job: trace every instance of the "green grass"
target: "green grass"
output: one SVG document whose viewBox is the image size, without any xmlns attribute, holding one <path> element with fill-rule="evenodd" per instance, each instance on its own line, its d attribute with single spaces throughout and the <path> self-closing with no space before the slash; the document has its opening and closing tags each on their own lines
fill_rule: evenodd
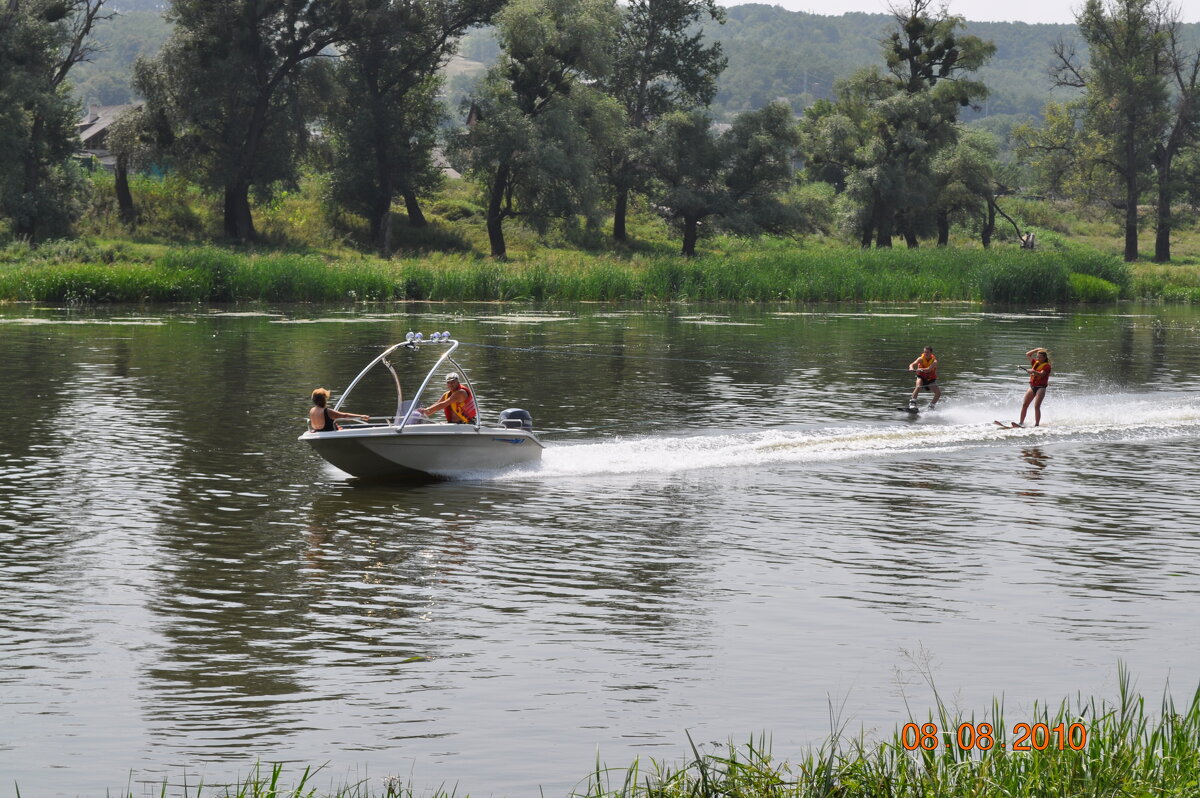
<svg viewBox="0 0 1200 798">
<path fill-rule="evenodd" d="M 250 250 L 212 246 L 163 248 L 125 243 L 101 244 L 78 241 L 43 245 L 33 251 L 21 243 L 0 251 L 0 300 L 55 302 L 424 300 L 433 301 L 615 301 L 620 300 L 776 302 L 981 300 L 996 303 L 1086 301 L 1108 301 L 1129 290 L 1130 271 L 1117 260 L 1078 249 L 1052 251 L 925 249 L 862 250 L 848 247 L 802 247 L 789 240 L 762 240 L 752 244 L 726 239 L 726 251 L 689 259 L 663 254 L 622 254 L 551 250 L 502 262 L 472 255 L 444 253 L 384 260 L 367 256 L 334 257 L 313 253 Z"/>
<path fill-rule="evenodd" d="M 1122 796 L 1154 798 L 1200 795 L 1200 690 L 1181 708 L 1166 696 L 1155 709 L 1131 690 L 1128 673 L 1121 670 L 1116 703 L 1081 698 L 1052 707 L 1038 704 L 1018 718 L 1006 717 L 1002 702 L 995 701 L 987 719 L 954 715 L 940 700 L 928 718 L 912 720 L 918 727 L 932 723 L 940 734 L 930 740 L 934 750 L 907 750 L 903 726 L 883 741 L 834 735 L 820 747 L 793 761 L 775 761 L 764 738 L 715 754 L 703 754 L 694 748 L 691 761 L 682 765 L 639 764 L 615 773 L 598 766 L 579 795 L 594 798 L 672 798 L 720 796 L 822 798 L 1040 798 L 1044 796 Z M 1018 737 L 1010 732 L 1019 723 L 1067 728 L 1076 723 L 1086 729 L 1086 743 L 1074 750 L 1066 740 L 1060 751 L 1055 734 L 1036 738 L 1050 741 L 1044 750 L 1012 751 Z M 1002 731 L 989 751 L 960 747 L 955 738 L 961 723 L 977 729 L 985 722 Z M 918 743 L 917 734 L 909 732 L 908 743 Z"/>
<path fill-rule="evenodd" d="M 931 751 L 919 748 L 920 733 L 900 727 L 887 738 L 877 740 L 863 734 L 851 738 L 839 730 L 819 746 L 791 759 L 776 759 L 764 734 L 742 745 L 727 744 L 705 752 L 693 744 L 687 761 L 672 763 L 639 759 L 624 768 L 609 768 L 599 762 L 571 793 L 571 798 L 966 798 L 1192 798 L 1200 793 L 1200 689 L 1181 707 L 1167 695 L 1155 705 L 1131 690 L 1128 672 L 1120 670 L 1118 698 L 1113 702 L 1081 697 L 1052 706 L 1038 703 L 1018 716 L 1007 716 L 1002 702 L 994 700 L 986 717 L 962 716 L 951 711 L 935 693 L 936 707 L 924 718 L 911 719 L 917 728 L 933 723 L 939 733 L 926 738 Z M 280 764 L 225 785 L 162 785 L 161 794 L 190 798 L 414 798 L 417 794 L 440 798 L 452 798 L 454 790 L 416 791 L 412 784 L 390 775 L 374 783 L 366 779 L 324 791 L 314 786 L 319 769 L 306 768 L 294 784 L 287 784 Z M 1086 728 L 1086 742 L 1076 733 L 1072 742 L 1052 733 L 1031 738 L 1029 751 L 1014 751 L 1016 724 Z M 985 722 L 998 731 L 989 750 L 980 750 L 966 732 L 963 749 L 956 740 L 961 723 L 978 730 Z M 1044 751 L 1035 749 L 1044 740 Z"/>
<path fill-rule="evenodd" d="M 512 219 L 505 227 L 511 259 L 499 263 L 487 257 L 487 239 L 478 189 L 465 181 L 450 181 L 424 206 L 430 225 L 413 229 L 401 213 L 394 222 L 394 259 L 375 258 L 364 220 L 328 206 L 321 178 L 309 175 L 296 190 L 280 190 L 255 209 L 255 219 L 264 241 L 254 246 L 221 243 L 219 209 L 213 197 L 177 178 L 135 177 L 132 188 L 140 211 L 139 225 L 129 231 L 118 222 L 110 175 L 96 173 L 89 213 L 80 226 L 81 238 L 31 245 L 18 241 L 0 247 L 0 301 L 131 302 L 353 301 L 357 300 L 504 301 L 726 301 L 753 302 L 978 301 L 1002 304 L 1112 303 L 1118 299 L 1156 299 L 1178 302 L 1200 302 L 1200 257 L 1188 264 L 1189 253 L 1200 255 L 1200 230 L 1183 229 L 1176 249 L 1184 263 L 1163 267 L 1140 263 L 1128 266 L 1119 259 L 1119 237 L 1111 218 L 1050 202 L 1008 199 L 1009 212 L 1038 231 L 1039 248 L 1032 252 L 1016 248 L 1002 225 L 995 246 L 986 251 L 960 229 L 947 248 L 864 250 L 829 231 L 832 220 L 818 213 L 832 201 L 812 186 L 795 189 L 795 203 L 810 208 L 808 234 L 796 238 L 716 236 L 702 241 L 700 258 L 680 258 L 677 238 L 644 203 L 634 202 L 629 219 L 630 242 L 617 244 L 601 229 L 564 223 L 541 236 Z"/>
</svg>

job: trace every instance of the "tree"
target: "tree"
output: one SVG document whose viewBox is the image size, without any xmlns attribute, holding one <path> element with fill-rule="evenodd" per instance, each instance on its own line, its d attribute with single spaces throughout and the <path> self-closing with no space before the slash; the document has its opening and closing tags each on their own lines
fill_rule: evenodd
<svg viewBox="0 0 1200 798">
<path fill-rule="evenodd" d="M 997 157 L 998 147 L 995 137 L 983 130 L 967 130 L 952 147 L 940 153 L 933 163 L 933 176 L 936 186 L 937 246 L 948 245 L 951 222 L 956 222 L 975 229 L 984 247 L 990 247 L 995 232 L 997 215 L 1001 216 L 1013 226 L 1018 240 L 1026 240 L 1018 223 L 1001 209 L 998 198 L 1012 192 L 1010 186 L 1015 183 L 1017 167 L 999 164 Z"/>
<path fill-rule="evenodd" d="M 1154 147 L 1168 100 L 1165 51 L 1166 35 L 1164 8 L 1157 0 L 1088 0 L 1076 18 L 1080 33 L 1088 47 L 1088 63 L 1084 67 L 1073 48 L 1062 40 L 1054 47 L 1055 65 L 1053 74 L 1056 84 L 1084 91 L 1084 125 L 1097 133 L 1106 146 L 1099 160 L 1118 180 L 1122 189 L 1120 204 L 1124 217 L 1124 255 L 1126 262 L 1138 259 L 1138 203 L 1149 176 Z"/>
<path fill-rule="evenodd" d="M 1196 144 L 1200 137 L 1200 49 L 1186 52 L 1181 42 L 1181 33 L 1178 9 L 1168 5 L 1161 10 L 1164 30 L 1163 42 L 1167 76 L 1171 91 L 1163 119 L 1154 142 L 1151 158 L 1157 184 L 1155 262 L 1170 262 L 1170 237 L 1173 226 L 1173 200 L 1184 183 L 1176 176 L 1174 167 L 1176 159 L 1185 149 Z"/>
<path fill-rule="evenodd" d="M 0 147 L 7 156 L 0 168 L 0 212 L 11 220 L 14 233 L 29 240 L 64 231 L 76 215 L 82 180 L 73 157 L 78 148 L 76 129 L 80 106 L 71 96 L 67 80 L 72 68 L 94 53 L 91 35 L 96 24 L 110 16 L 102 13 L 105 0 L 7 0 L 0 14 Z"/>
<path fill-rule="evenodd" d="M 311 61 L 345 38 L 351 23 L 356 0 L 173 0 L 167 16 L 175 30 L 156 58 L 137 62 L 134 86 L 144 98 L 157 127 L 169 132 L 165 141 L 179 167 L 209 190 L 222 191 L 224 231 L 229 237 L 245 241 L 256 239 L 249 199 L 251 188 L 265 196 L 276 182 L 295 180 L 296 155 L 307 138 L 304 78 Z M 368 7 L 381 0 L 358 0 Z"/>
<path fill-rule="evenodd" d="M 700 110 L 678 111 L 665 115 L 653 130 L 647 161 L 654 182 L 653 199 L 661 214 L 683 233 L 681 254 L 690 257 L 696 255 L 696 244 L 706 220 L 712 220 L 711 226 L 748 234 L 766 231 L 782 232 L 796 222 L 778 196 L 793 183 L 793 160 L 799 139 L 789 106 L 774 103 L 758 111 L 739 115 L 729 130 L 719 135 L 714 132 L 711 116 Z"/>
<path fill-rule="evenodd" d="M 636 137 L 669 111 L 709 105 L 715 95 L 717 78 L 727 64 L 719 43 L 704 45 L 704 34 L 699 25 L 707 19 L 719 23 L 724 21 L 724 11 L 712 0 L 632 0 L 622 11 L 620 30 L 617 39 L 612 70 L 604 87 L 623 106 L 633 138 L 621 137 L 614 144 L 608 172 L 615 192 L 613 236 L 618 242 L 627 240 L 626 219 L 629 194 L 635 185 L 639 172 L 633 152 L 638 142 Z"/>
<path fill-rule="evenodd" d="M 359 21 L 344 48 L 335 73 L 338 97 L 328 121 L 335 142 L 333 187 L 336 200 L 367 217 L 374 243 L 383 258 L 391 254 L 391 206 L 398 193 L 405 197 L 410 226 L 425 224 L 416 195 L 439 182 L 442 173 L 431 160 L 442 110 L 437 96 L 442 84 L 439 71 L 456 46 L 456 40 L 469 26 L 488 21 L 504 0 L 391 0 L 368 12 Z"/>
<path fill-rule="evenodd" d="M 504 258 L 507 254 L 503 220 L 520 215 L 542 230 L 550 219 L 582 214 L 593 215 L 599 198 L 596 142 L 616 127 L 621 109 L 589 84 L 606 70 L 617 18 L 609 0 L 513 0 L 496 19 L 503 52 L 499 63 L 490 70 L 475 101 L 467 131 L 456 140 L 455 152 L 464 159 L 467 172 L 483 184 L 487 199 L 486 221 L 492 257 Z"/>
<path fill-rule="evenodd" d="M 157 155 L 154 132 L 150 127 L 144 110 L 139 106 L 126 111 L 108 128 L 107 145 L 114 158 L 114 186 L 118 204 L 120 222 L 130 227 L 136 226 L 138 213 L 129 186 L 129 172 L 145 168 Z"/>
<path fill-rule="evenodd" d="M 957 33 L 964 21 L 943 11 L 934 16 L 929 13 L 930 0 L 912 0 L 908 6 L 894 8 L 895 31 L 882 43 L 886 72 L 876 68 L 864 69 L 837 87 L 837 103 L 819 103 L 806 115 L 803 134 L 807 167 L 844 186 L 842 204 L 846 209 L 847 224 L 865 246 L 889 247 L 897 227 L 911 248 L 935 229 L 936 186 L 932 178 L 932 163 L 939 153 L 955 144 L 959 135 L 958 120 L 960 111 L 986 96 L 988 90 L 981 82 L 969 78 L 994 54 L 995 46 L 978 38 Z"/>
</svg>

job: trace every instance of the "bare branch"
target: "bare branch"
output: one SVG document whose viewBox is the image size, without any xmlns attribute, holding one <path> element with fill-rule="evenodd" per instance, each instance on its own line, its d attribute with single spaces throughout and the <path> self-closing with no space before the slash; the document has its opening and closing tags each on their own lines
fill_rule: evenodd
<svg viewBox="0 0 1200 798">
<path fill-rule="evenodd" d="M 1056 87 L 1069 87 L 1081 89 L 1085 88 L 1087 84 L 1086 74 L 1079 65 L 1079 60 L 1074 44 L 1061 39 L 1053 46 L 1052 51 L 1057 63 L 1051 66 L 1049 73 Z"/>
<path fill-rule="evenodd" d="M 100 49 L 88 39 L 96 23 L 109 20 L 115 16 L 115 12 L 100 14 L 106 0 L 75 0 L 74 9 L 75 13 L 71 23 L 72 32 L 69 47 L 62 53 L 51 82 L 54 87 L 61 85 L 74 65 L 90 59 Z M 10 0 L 11 5 L 15 5 L 15 0 Z"/>
</svg>

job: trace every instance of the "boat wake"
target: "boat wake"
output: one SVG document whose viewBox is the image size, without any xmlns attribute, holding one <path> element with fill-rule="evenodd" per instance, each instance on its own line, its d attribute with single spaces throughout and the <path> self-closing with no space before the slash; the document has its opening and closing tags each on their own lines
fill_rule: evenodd
<svg viewBox="0 0 1200 798">
<path fill-rule="evenodd" d="M 952 404 L 912 421 L 902 417 L 893 422 L 790 427 L 685 436 L 664 435 L 610 439 L 603 442 L 580 444 L 548 444 L 539 467 L 496 475 L 491 478 L 514 479 L 653 473 L 657 474 L 716 468 L 745 467 L 895 456 L 911 452 L 949 451 L 962 448 L 1080 442 L 1138 442 L 1200 435 L 1200 400 L 1184 394 L 1056 397 L 1043 411 L 1044 427 L 1000 430 L 992 422 L 1013 420 L 1013 404 Z M 1031 410 L 1026 424 L 1033 424 Z"/>
</svg>

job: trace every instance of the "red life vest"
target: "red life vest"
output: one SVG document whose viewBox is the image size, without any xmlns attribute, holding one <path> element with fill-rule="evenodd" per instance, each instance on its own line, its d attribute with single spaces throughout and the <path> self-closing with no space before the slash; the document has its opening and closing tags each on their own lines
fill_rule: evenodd
<svg viewBox="0 0 1200 798">
<path fill-rule="evenodd" d="M 1039 361 L 1035 359 L 1031 359 L 1030 377 L 1029 381 L 1030 387 L 1043 387 L 1047 386 L 1051 370 L 1051 365 L 1049 361 Z"/>
<path fill-rule="evenodd" d="M 927 381 L 931 381 L 936 380 L 937 376 L 936 371 L 936 357 L 922 354 L 918 359 L 917 364 L 917 369 L 929 369 L 926 371 L 918 371 L 918 376 Z"/>
<path fill-rule="evenodd" d="M 449 404 L 444 409 L 446 420 L 450 422 L 465 423 L 474 423 L 477 413 L 476 404 L 471 390 L 465 385 L 460 384 L 458 389 L 467 392 L 467 400 L 460 404 Z M 439 401 L 443 401 L 449 398 L 452 391 L 445 392 Z"/>
</svg>

